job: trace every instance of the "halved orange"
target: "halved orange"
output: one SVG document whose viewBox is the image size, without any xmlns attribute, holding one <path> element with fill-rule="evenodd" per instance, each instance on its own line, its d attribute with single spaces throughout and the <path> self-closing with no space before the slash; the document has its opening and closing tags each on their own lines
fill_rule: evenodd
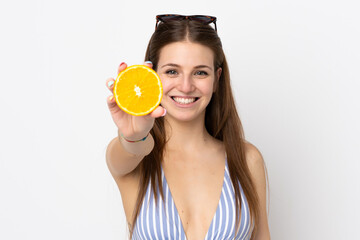
<svg viewBox="0 0 360 240">
<path fill-rule="evenodd" d="M 118 106 L 124 111 L 129 114 L 136 116 L 141 116 L 146 115 L 150 113 L 160 104 L 162 97 L 163 92 L 160 78 L 156 72 L 152 69 L 144 65 L 133 65 L 128 67 L 124 71 L 120 72 L 114 84 L 114 90 L 113 88 L 114 97 Z"/>
</svg>

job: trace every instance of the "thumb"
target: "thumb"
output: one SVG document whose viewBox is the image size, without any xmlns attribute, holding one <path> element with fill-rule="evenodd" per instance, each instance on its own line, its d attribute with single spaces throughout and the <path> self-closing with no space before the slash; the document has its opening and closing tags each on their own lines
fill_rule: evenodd
<svg viewBox="0 0 360 240">
<path fill-rule="evenodd" d="M 167 111 L 166 110 L 166 109 L 161 106 L 158 106 L 154 111 L 149 114 L 150 116 L 151 117 L 156 118 L 163 117 L 165 116 Z"/>
</svg>

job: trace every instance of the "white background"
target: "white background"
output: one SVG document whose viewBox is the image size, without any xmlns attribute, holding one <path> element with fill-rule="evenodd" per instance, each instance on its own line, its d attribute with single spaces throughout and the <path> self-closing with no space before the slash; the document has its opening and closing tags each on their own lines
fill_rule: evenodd
<svg viewBox="0 0 360 240">
<path fill-rule="evenodd" d="M 360 145 L 359 80 L 360 52 L 359 3 L 355 1 L 296 0 L 248 1 L 117 1 L 113 0 L 95 1 L 64 0 L 60 1 L 8 1 L 0 4 L 1 43 L 0 100 L 0 239 L 42 239 L 126 239 L 127 228 L 119 192 L 105 164 L 105 151 L 108 143 L 116 134 L 116 128 L 107 109 L 106 99 L 110 94 L 105 86 L 105 80 L 116 75 L 117 66 L 124 60 L 129 64 L 142 64 L 147 43 L 154 29 L 156 14 L 172 13 L 213 15 L 218 17 L 218 30 L 229 62 L 234 93 L 247 139 L 259 148 L 267 164 L 270 183 L 269 221 L 272 239 L 355 239 L 358 235 L 359 223 L 360 181 Z"/>
</svg>

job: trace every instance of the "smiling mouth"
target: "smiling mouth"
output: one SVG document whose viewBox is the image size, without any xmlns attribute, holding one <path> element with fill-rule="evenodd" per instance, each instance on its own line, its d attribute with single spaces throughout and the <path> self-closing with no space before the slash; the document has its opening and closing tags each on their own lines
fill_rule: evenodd
<svg viewBox="0 0 360 240">
<path fill-rule="evenodd" d="M 198 100 L 200 98 L 198 97 L 177 97 L 173 96 L 175 97 L 171 97 L 174 101 L 180 104 L 189 104 L 194 102 Z"/>
</svg>

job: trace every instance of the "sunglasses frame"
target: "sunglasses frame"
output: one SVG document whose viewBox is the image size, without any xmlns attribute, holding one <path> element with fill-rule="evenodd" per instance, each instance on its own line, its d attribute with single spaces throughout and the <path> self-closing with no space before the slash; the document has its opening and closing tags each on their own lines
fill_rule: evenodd
<svg viewBox="0 0 360 240">
<path fill-rule="evenodd" d="M 165 23 L 171 21 L 178 20 L 176 21 L 187 20 L 191 20 L 200 22 L 206 24 L 214 23 L 215 29 L 216 33 L 217 32 L 217 28 L 216 24 L 217 18 L 213 16 L 201 15 L 187 15 L 169 14 L 164 14 L 162 15 L 157 15 L 156 18 L 156 24 L 155 29 L 156 31 L 159 22 L 161 22 Z M 165 20 L 165 17 L 172 17 L 172 19 Z M 205 18 L 206 20 L 203 19 Z"/>
</svg>

